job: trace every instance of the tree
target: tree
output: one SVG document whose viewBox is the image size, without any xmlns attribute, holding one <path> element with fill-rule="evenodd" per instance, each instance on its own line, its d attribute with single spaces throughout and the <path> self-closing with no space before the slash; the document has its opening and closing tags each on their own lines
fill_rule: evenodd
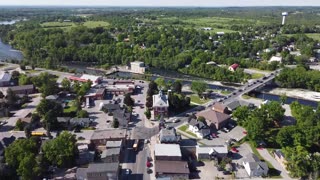
<svg viewBox="0 0 320 180">
<path fill-rule="evenodd" d="M 20 75 L 20 72 L 15 70 L 11 72 L 12 80 L 18 80 Z"/>
<path fill-rule="evenodd" d="M 130 94 L 126 94 L 124 98 L 124 104 L 127 106 L 134 106 L 134 100 L 132 99 Z"/>
<path fill-rule="evenodd" d="M 66 78 L 64 78 L 61 83 L 62 88 L 66 91 L 69 91 L 71 87 L 71 82 Z"/>
<path fill-rule="evenodd" d="M 164 78 L 159 78 L 161 77 L 158 78 L 154 81 L 157 85 L 159 89 L 164 90 L 168 89 L 167 88 L 166 82 L 165 82 Z"/>
<path fill-rule="evenodd" d="M 60 167 L 71 167 L 75 162 L 75 158 L 76 158 L 78 154 L 78 150 L 76 145 L 76 141 L 77 141 L 74 135 L 64 130 L 61 134 L 54 139 L 50 141 L 45 143 L 42 147 L 43 152 L 45 157 L 52 165 L 56 165 Z"/>
<path fill-rule="evenodd" d="M 281 122 L 283 120 L 284 116 L 285 110 L 281 105 L 279 102 L 275 101 L 271 101 L 270 103 L 263 105 L 262 105 L 261 109 L 264 109 L 266 112 L 268 116 L 269 121 L 271 122 L 275 121 L 277 122 Z"/>
<path fill-rule="evenodd" d="M 144 114 L 145 114 L 147 119 L 150 120 L 151 116 L 151 113 L 149 109 L 147 107 L 147 109 Z"/>
<path fill-rule="evenodd" d="M 7 93 L 6 97 L 8 106 L 11 107 L 15 106 L 19 98 L 10 88 L 7 90 Z"/>
<path fill-rule="evenodd" d="M 27 85 L 32 83 L 31 78 L 24 74 L 21 74 L 19 77 L 18 83 L 20 84 L 18 85 Z"/>
<path fill-rule="evenodd" d="M 47 112 L 51 110 L 53 115 L 56 117 L 58 117 L 62 115 L 63 113 L 63 109 L 60 103 L 57 103 L 57 102 L 45 99 L 42 99 L 38 105 L 36 109 L 38 113 L 41 117 L 45 117 L 44 116 Z"/>
<path fill-rule="evenodd" d="M 205 118 L 203 116 L 199 116 L 197 120 L 197 121 L 201 122 L 205 122 Z"/>
<path fill-rule="evenodd" d="M 245 127 L 248 133 L 248 135 L 249 139 L 253 142 L 255 142 L 262 139 L 264 136 L 265 128 L 264 130 L 266 123 L 264 119 L 266 119 L 265 118 L 261 116 L 263 112 L 264 111 L 256 111 L 252 113 L 251 114 L 247 120 L 245 124 Z"/>
<path fill-rule="evenodd" d="M 21 161 L 17 170 L 17 173 L 21 176 L 23 180 L 32 180 L 39 176 L 40 174 L 40 168 L 37 163 L 33 154 L 28 154 L 28 155 L 24 157 Z"/>
<path fill-rule="evenodd" d="M 180 94 L 182 91 L 182 84 L 180 80 L 176 80 L 173 84 L 172 87 L 173 92 L 178 93 Z"/>
<path fill-rule="evenodd" d="M 309 169 L 311 165 L 310 157 L 309 153 L 304 147 L 300 146 L 295 146 L 297 147 L 286 147 L 284 150 L 285 155 L 287 160 L 287 170 L 289 170 L 291 175 L 294 177 L 304 177 L 309 175 Z"/>
<path fill-rule="evenodd" d="M 293 135 L 299 130 L 294 126 L 287 126 L 282 128 L 281 128 L 277 135 L 276 140 L 277 143 L 282 147 L 292 147 L 296 144 L 294 144 L 294 139 Z"/>
<path fill-rule="evenodd" d="M 114 128 L 118 128 L 119 126 L 119 122 L 117 118 L 114 118 L 113 120 L 112 127 Z"/>
<path fill-rule="evenodd" d="M 18 119 L 15 126 L 17 130 L 18 129 L 20 131 L 22 131 L 24 129 L 24 125 L 22 121 L 20 120 L 22 119 Z"/>
<path fill-rule="evenodd" d="M 28 138 L 32 137 L 31 136 L 31 126 L 30 125 L 26 125 L 24 128 L 25 136 Z"/>
<path fill-rule="evenodd" d="M 150 81 L 148 88 L 149 87 L 147 94 L 147 96 L 153 97 L 151 96 L 155 94 L 156 94 L 158 90 L 158 86 L 156 82 L 155 84 L 155 81 Z"/>
<path fill-rule="evenodd" d="M 46 84 L 45 82 L 40 88 L 41 89 L 39 89 L 42 94 L 42 97 L 44 97 L 55 94 L 56 93 L 58 88 L 57 83 L 53 80 L 51 80 L 49 79 Z"/>
<path fill-rule="evenodd" d="M 280 98 L 280 102 L 283 104 L 285 104 L 286 100 L 287 102 L 287 97 L 285 93 L 281 94 Z"/>
<path fill-rule="evenodd" d="M 199 96 L 200 97 L 202 96 L 203 92 L 205 92 L 208 87 L 208 86 L 205 82 L 201 81 L 192 81 L 191 88 L 192 91 L 196 92 Z"/>
<path fill-rule="evenodd" d="M 88 118 L 89 117 L 89 113 L 88 112 L 84 110 L 81 110 L 77 112 L 77 117 L 80 118 Z"/>
<path fill-rule="evenodd" d="M 232 117 L 237 120 L 237 123 L 241 126 L 243 126 L 245 121 L 246 121 L 250 114 L 250 109 L 246 106 L 242 106 L 238 107 L 232 114 Z"/>
</svg>

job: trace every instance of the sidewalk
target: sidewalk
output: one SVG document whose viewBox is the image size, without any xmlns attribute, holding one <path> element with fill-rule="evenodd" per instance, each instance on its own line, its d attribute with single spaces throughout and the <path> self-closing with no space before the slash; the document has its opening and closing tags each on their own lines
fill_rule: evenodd
<svg viewBox="0 0 320 180">
<path fill-rule="evenodd" d="M 267 149 L 263 148 L 262 150 L 258 150 L 258 151 L 263 158 L 267 161 L 271 163 L 273 167 L 281 172 L 280 175 L 283 177 L 281 178 L 288 179 L 292 179 L 288 174 L 284 168 L 280 165 L 280 163 L 275 160 L 270 154 Z"/>
</svg>

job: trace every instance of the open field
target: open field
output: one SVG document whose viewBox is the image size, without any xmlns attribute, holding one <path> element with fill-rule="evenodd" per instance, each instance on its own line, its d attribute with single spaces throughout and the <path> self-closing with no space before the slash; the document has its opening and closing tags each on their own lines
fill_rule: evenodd
<svg viewBox="0 0 320 180">
<path fill-rule="evenodd" d="M 110 25 L 108 22 L 102 21 L 87 21 L 83 23 L 65 22 L 46 22 L 41 24 L 41 26 L 47 29 L 50 28 L 56 28 L 67 29 L 67 30 L 73 27 L 76 27 L 81 25 L 85 26 L 89 28 L 104 27 L 106 27 Z"/>
<path fill-rule="evenodd" d="M 191 102 L 198 104 L 202 104 L 206 103 L 210 101 L 210 99 L 200 99 L 198 95 L 192 95 L 190 96 Z"/>
<path fill-rule="evenodd" d="M 251 73 L 251 78 L 254 79 L 259 79 L 263 77 L 264 75 L 265 74 L 257 73 L 253 73 L 252 75 Z"/>
</svg>

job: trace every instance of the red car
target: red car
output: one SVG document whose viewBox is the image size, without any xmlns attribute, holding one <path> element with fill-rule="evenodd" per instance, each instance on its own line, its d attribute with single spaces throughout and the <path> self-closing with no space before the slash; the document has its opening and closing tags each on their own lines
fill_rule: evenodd
<svg viewBox="0 0 320 180">
<path fill-rule="evenodd" d="M 232 152 L 237 153 L 240 151 L 238 150 L 234 147 L 232 147 L 231 150 Z"/>
<path fill-rule="evenodd" d="M 148 168 L 151 167 L 151 163 L 148 161 L 147 160 L 146 165 Z"/>
<path fill-rule="evenodd" d="M 245 131 L 243 131 L 243 134 L 247 134 L 247 132 Z"/>
</svg>

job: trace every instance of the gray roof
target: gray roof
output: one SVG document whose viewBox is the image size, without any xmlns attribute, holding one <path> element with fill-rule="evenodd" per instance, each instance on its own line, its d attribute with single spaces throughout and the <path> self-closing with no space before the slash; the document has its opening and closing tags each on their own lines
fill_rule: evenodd
<svg viewBox="0 0 320 180">
<path fill-rule="evenodd" d="M 234 110 L 240 106 L 247 106 L 248 104 L 243 101 L 236 100 L 234 101 L 233 101 L 228 104 L 225 105 L 231 110 Z"/>
<path fill-rule="evenodd" d="M 104 104 L 103 107 L 104 108 L 108 110 L 109 111 L 113 111 L 119 109 L 121 109 L 119 104 L 116 104 L 110 103 L 108 104 Z"/>
<path fill-rule="evenodd" d="M 264 162 L 260 161 L 260 159 L 254 154 L 251 153 L 249 154 L 245 157 L 243 161 L 244 163 L 248 163 L 251 170 L 260 169 L 266 170 L 267 169 L 268 171 L 268 165 Z"/>
<path fill-rule="evenodd" d="M 27 90 L 34 89 L 34 85 L 30 84 L 32 85 L 28 85 L 16 86 L 9 87 L 12 91 L 16 91 Z"/>
<path fill-rule="evenodd" d="M 70 124 L 74 126 L 78 126 L 87 127 L 90 125 L 91 121 L 89 118 L 73 118 L 71 119 L 70 120 Z"/>
<path fill-rule="evenodd" d="M 225 145 L 216 145 L 214 146 L 197 146 L 196 149 L 196 153 L 199 154 L 210 154 L 212 151 L 217 153 L 220 154 L 227 154 L 228 152 L 228 147 Z"/>
<path fill-rule="evenodd" d="M 69 117 L 57 117 L 57 121 L 60 123 L 68 123 L 69 122 L 71 118 Z"/>
<path fill-rule="evenodd" d="M 116 148 L 121 147 L 122 143 L 122 140 L 118 141 L 107 141 L 106 146 L 106 148 Z"/>
<path fill-rule="evenodd" d="M 76 176 L 77 180 L 86 180 L 87 178 L 87 168 L 78 168 L 76 172 Z"/>
<path fill-rule="evenodd" d="M 153 107 L 169 107 L 168 99 L 167 95 L 161 93 L 163 92 L 161 90 L 158 95 L 153 95 Z"/>
<path fill-rule="evenodd" d="M 48 95 L 50 96 L 46 96 L 45 99 L 50 100 L 56 100 L 60 97 L 57 95 Z"/>
<path fill-rule="evenodd" d="M 123 110 L 120 109 L 113 111 L 113 118 L 116 118 L 119 122 L 119 126 L 122 127 L 127 127 L 127 125 L 130 120 L 131 114 L 125 111 L 127 110 L 123 109 Z"/>
<path fill-rule="evenodd" d="M 105 158 L 109 156 L 115 155 L 119 155 L 121 150 L 121 148 L 113 148 L 105 150 L 101 153 L 101 158 Z"/>
<path fill-rule="evenodd" d="M 120 138 L 124 138 L 126 133 L 126 130 L 124 129 L 107 129 L 103 130 L 95 130 L 93 134 L 92 135 L 91 140 L 99 140 L 103 139 Z"/>
<path fill-rule="evenodd" d="M 5 82 L 6 82 L 10 81 L 12 76 L 11 75 L 10 73 L 4 72 L 0 72 L 0 81 Z"/>
<path fill-rule="evenodd" d="M 91 172 L 89 173 L 96 172 L 117 172 L 119 167 L 119 163 L 91 163 L 87 169 L 87 172 Z"/>
<path fill-rule="evenodd" d="M 177 143 L 180 139 L 180 135 L 179 137 L 176 133 L 176 131 L 173 127 L 172 129 L 161 129 L 160 133 L 159 134 L 159 138 L 161 143 Z"/>
<path fill-rule="evenodd" d="M 176 157 L 176 156 L 180 157 L 182 156 L 181 153 L 180 146 L 177 144 L 155 144 L 155 156 L 172 156 Z"/>
</svg>

